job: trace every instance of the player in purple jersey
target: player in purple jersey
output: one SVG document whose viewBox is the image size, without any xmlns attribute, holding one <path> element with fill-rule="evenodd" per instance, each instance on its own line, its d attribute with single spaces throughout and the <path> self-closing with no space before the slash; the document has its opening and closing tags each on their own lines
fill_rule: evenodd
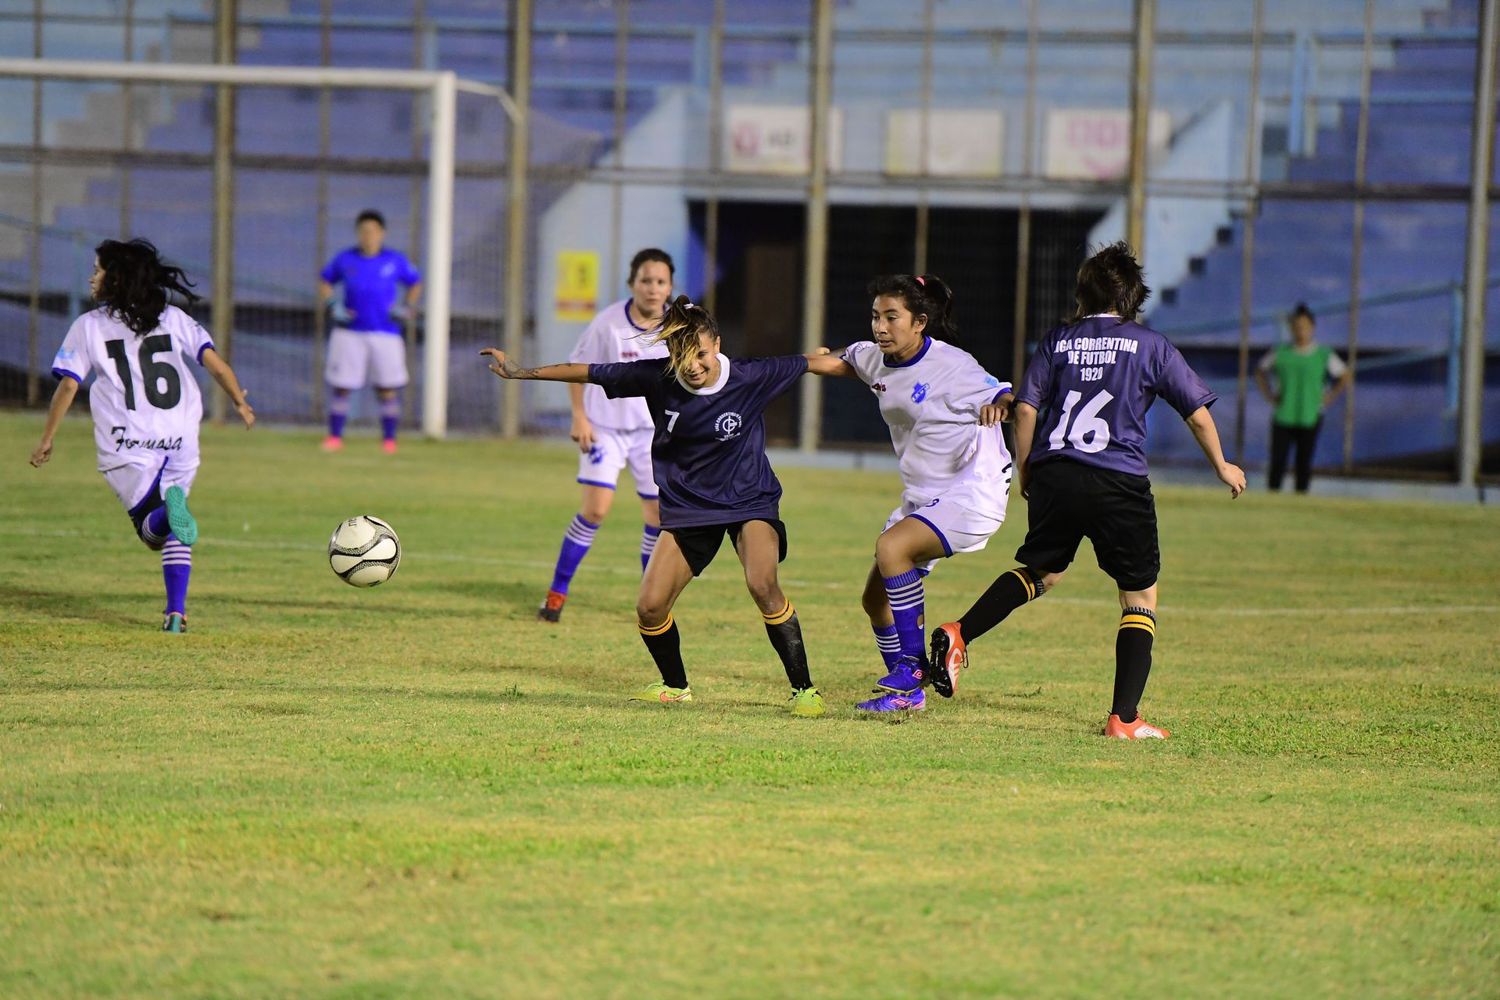
<svg viewBox="0 0 1500 1000">
<path fill-rule="evenodd" d="M 1225 460 L 1209 408 L 1217 398 L 1164 336 L 1133 321 L 1150 290 L 1129 247 L 1121 241 L 1101 249 L 1079 268 L 1076 291 L 1077 310 L 1071 322 L 1049 333 L 1038 346 L 1015 398 L 1016 462 L 1022 495 L 1028 499 L 1029 533 L 1015 556 L 1021 565 L 999 577 L 960 620 L 939 626 L 931 640 L 931 669 L 946 682 L 967 662 L 966 646 L 999 624 L 1012 610 L 1043 595 L 1062 578 L 1084 536 L 1091 540 L 1098 564 L 1117 583 L 1122 614 L 1116 635 L 1116 677 L 1106 736 L 1124 739 L 1167 738 L 1168 732 L 1145 721 L 1137 711 L 1151 665 L 1159 567 L 1156 518 L 1145 456 L 1146 412 L 1158 396 L 1182 415 L 1217 475 L 1236 498 L 1246 488 L 1243 470 Z"/>
<path fill-rule="evenodd" d="M 708 312 L 680 295 L 665 311 L 662 324 L 649 339 L 666 346 L 669 357 L 607 364 L 558 364 L 525 369 L 492 347 L 480 352 L 492 359 L 489 367 L 500 377 L 597 384 L 611 397 L 644 397 L 655 427 L 651 452 L 663 532 L 642 577 L 637 604 L 638 630 L 661 675 L 661 681 L 632 695 L 631 700 L 671 703 L 692 701 L 672 608 L 683 589 L 711 563 L 727 534 L 742 564 L 746 582 L 791 685 L 790 713 L 806 718 L 824 715 L 824 703 L 810 676 L 798 617 L 778 583 L 777 566 L 786 556 L 787 534 L 778 514 L 781 489 L 765 454 L 764 409 L 810 368 L 806 356 L 731 359 L 721 354 L 717 324 Z"/>
<path fill-rule="evenodd" d="M 341 450 L 351 393 L 373 382 L 379 400 L 383 450 L 394 454 L 401 406 L 400 390 L 409 382 L 401 324 L 411 321 L 421 290 L 421 276 L 403 254 L 384 247 L 385 221 L 379 212 L 365 209 L 356 220 L 357 243 L 334 256 L 320 273 L 320 300 L 329 306 L 333 327 L 329 335 L 325 378 L 329 386 L 329 433 L 322 445 L 327 452 Z M 334 285 L 342 286 L 342 294 L 335 294 Z"/>
</svg>

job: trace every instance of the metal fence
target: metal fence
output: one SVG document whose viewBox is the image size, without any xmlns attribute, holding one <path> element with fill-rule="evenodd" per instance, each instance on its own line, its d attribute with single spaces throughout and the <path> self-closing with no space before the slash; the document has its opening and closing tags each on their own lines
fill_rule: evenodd
<svg viewBox="0 0 1500 1000">
<path fill-rule="evenodd" d="M 473 347 L 497 341 L 543 361 L 563 356 L 581 329 L 577 308 L 623 298 L 623 265 L 640 245 L 664 245 L 679 259 L 678 286 L 717 312 L 730 350 L 763 353 L 846 343 L 864 335 L 863 283 L 879 270 L 933 270 L 956 286 L 964 344 L 1001 377 L 1019 376 L 1031 343 L 1068 310 L 1072 275 L 1090 243 L 1126 236 L 1141 249 L 1155 293 L 1147 321 L 1169 333 L 1224 397 L 1218 416 L 1229 449 L 1253 464 L 1264 458 L 1269 415 L 1250 377 L 1256 360 L 1283 336 L 1281 317 L 1298 300 L 1320 313 L 1319 334 L 1354 367 L 1354 391 L 1329 414 L 1317 461 L 1327 468 L 1472 478 L 1499 472 L 1500 393 L 1484 390 L 1486 355 L 1500 347 L 1486 304 L 1492 175 L 1494 24 L 1478 0 L 1330 0 L 1326 4 L 1168 0 L 984 3 L 977 0 L 776 0 L 748 5 L 716 0 L 407 0 L 378 4 L 145 0 L 58 4 L 33 1 L 0 9 L 0 57 L 441 69 L 508 89 L 528 127 L 517 133 L 494 101 L 459 104 L 448 423 L 469 430 L 559 427 L 567 397 L 537 385 L 505 398 L 470 360 Z M 78 307 L 90 242 L 107 235 L 148 234 L 207 281 L 218 263 L 232 275 L 236 362 L 273 372 L 285 421 L 319 418 L 321 320 L 312 298 L 317 266 L 347 241 L 354 213 L 371 205 L 387 213 L 391 244 L 422 255 L 428 162 L 421 97 L 297 87 L 219 97 L 212 88 L 0 80 L 0 309 L 8 314 L 1 361 L 26 403 L 39 401 L 48 357 Z M 880 442 L 885 431 L 866 398 L 808 379 L 802 395 L 772 414 L 772 433 L 802 444 Z M 1191 459 L 1192 439 L 1165 422 L 1152 458 Z M 215 150 L 232 171 L 233 204 L 215 214 Z M 215 138 L 229 107 L 234 129 Z"/>
</svg>

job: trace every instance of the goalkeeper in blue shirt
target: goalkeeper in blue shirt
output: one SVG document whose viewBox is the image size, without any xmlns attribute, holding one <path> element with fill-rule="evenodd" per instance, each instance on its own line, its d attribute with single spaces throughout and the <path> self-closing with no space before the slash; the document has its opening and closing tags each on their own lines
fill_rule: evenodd
<svg viewBox="0 0 1500 1000">
<path fill-rule="evenodd" d="M 401 404 L 400 391 L 409 381 L 402 324 L 411 321 L 421 290 L 421 275 L 403 254 L 384 247 L 386 228 L 382 214 L 366 209 L 356 218 L 356 245 L 346 248 L 333 257 L 320 273 L 320 299 L 329 309 L 333 327 L 329 336 L 325 378 L 329 386 L 328 435 L 323 444 L 325 451 L 341 450 L 351 393 L 372 382 L 379 400 L 383 450 L 394 454 Z"/>
</svg>

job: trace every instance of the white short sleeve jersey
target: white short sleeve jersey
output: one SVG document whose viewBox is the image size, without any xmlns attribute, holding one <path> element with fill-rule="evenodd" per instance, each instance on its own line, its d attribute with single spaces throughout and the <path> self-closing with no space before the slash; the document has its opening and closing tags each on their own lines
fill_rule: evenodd
<svg viewBox="0 0 1500 1000">
<path fill-rule="evenodd" d="M 630 298 L 612 304 L 602 311 L 590 322 L 569 357 L 569 362 L 585 364 L 613 363 L 668 357 L 666 345 L 649 343 L 647 335 L 650 331 L 635 324 L 629 313 Z M 584 387 L 584 410 L 591 423 L 600 427 L 624 431 L 654 427 L 644 397 L 609 398 L 599 385 L 589 384 Z"/>
<path fill-rule="evenodd" d="M 881 413 L 888 426 L 899 463 L 904 502 L 920 507 L 957 485 L 972 481 L 1000 483 L 1006 481 L 1012 461 L 999 426 L 984 428 L 978 424 L 979 409 L 1012 388 L 986 372 L 971 354 L 943 341 L 927 338 L 918 353 L 906 362 L 890 364 L 873 341 L 857 342 L 844 349 L 843 358 L 876 394 Z M 997 489 L 995 517 L 1004 518 L 1005 496 Z"/>
<path fill-rule="evenodd" d="M 183 361 L 185 356 L 201 363 L 203 351 L 213 345 L 206 331 L 182 310 L 168 304 L 155 329 L 141 337 L 101 307 L 76 318 L 53 360 L 52 374 L 84 383 L 91 373 L 97 376 L 89 392 L 100 472 L 131 464 L 161 464 L 164 459 L 196 466 L 198 457 L 198 435 L 202 414 L 201 394 L 195 376 Z"/>
</svg>

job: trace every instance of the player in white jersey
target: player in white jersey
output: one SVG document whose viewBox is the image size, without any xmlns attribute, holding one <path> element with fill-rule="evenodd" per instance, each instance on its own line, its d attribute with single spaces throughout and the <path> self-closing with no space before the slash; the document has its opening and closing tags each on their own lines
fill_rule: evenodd
<svg viewBox="0 0 1500 1000">
<path fill-rule="evenodd" d="M 169 291 L 195 302 L 181 269 L 164 264 L 152 243 L 137 238 L 126 243 L 107 239 L 98 246 L 89 290 L 99 307 L 75 319 L 54 359 L 52 372 L 60 381 L 52 399 L 42 437 L 30 460 L 38 468 L 51 458 L 55 433 L 82 383 L 93 373 L 89 402 L 94 422 L 98 467 L 133 521 L 137 534 L 148 547 L 160 551 L 167 599 L 162 631 L 176 633 L 186 632 L 185 603 L 191 569 L 191 550 L 199 531 L 186 502 L 199 464 L 198 433 L 203 404 L 196 379 L 183 363 L 184 356 L 198 360 L 222 387 L 248 429 L 256 419 L 232 369 L 215 350 L 207 332 L 181 309 L 168 303 Z"/>
<path fill-rule="evenodd" d="M 858 705 L 869 712 L 907 711 L 924 709 L 928 675 L 923 628 L 924 602 L 923 577 L 945 556 L 982 550 L 1004 521 L 1013 466 L 999 423 L 1008 415 L 1013 388 L 988 373 L 971 354 L 932 334 L 953 337 L 952 291 L 935 275 L 890 275 L 870 283 L 872 339 L 851 344 L 841 355 L 842 373 L 859 378 L 875 393 L 898 458 L 903 490 L 900 504 L 891 514 L 876 544 L 876 557 L 861 598 L 888 673 L 876 684 L 876 697 Z"/>
<path fill-rule="evenodd" d="M 580 509 L 567 527 L 555 566 L 553 580 L 538 613 L 538 620 L 558 623 L 572 579 L 612 505 L 620 472 L 629 466 L 642 507 L 643 527 L 640 555 L 643 572 L 661 532 L 657 487 L 654 481 L 651 454 L 654 426 L 643 397 L 609 398 L 598 385 L 569 384 L 572 413 L 571 437 L 581 450 L 577 482 L 583 487 Z M 647 335 L 659 327 L 665 304 L 670 300 L 675 270 L 671 256 L 658 248 L 645 248 L 632 257 L 627 283 L 632 295 L 605 308 L 589 323 L 568 359 L 571 364 L 616 363 L 667 357 L 666 346 Z"/>
</svg>

